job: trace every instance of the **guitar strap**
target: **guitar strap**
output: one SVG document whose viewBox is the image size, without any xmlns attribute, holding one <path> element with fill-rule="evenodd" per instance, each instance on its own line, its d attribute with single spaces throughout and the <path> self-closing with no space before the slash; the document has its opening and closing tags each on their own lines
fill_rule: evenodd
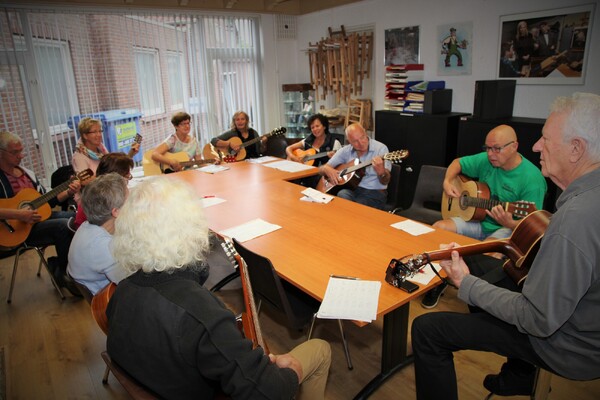
<svg viewBox="0 0 600 400">
<path fill-rule="evenodd" d="M 456 289 L 458 289 L 458 287 L 453 284 L 450 280 L 444 277 L 442 277 L 430 261 L 429 263 L 428 261 L 427 266 L 428 264 L 438 278 L 444 283 L 453 287 Z"/>
</svg>

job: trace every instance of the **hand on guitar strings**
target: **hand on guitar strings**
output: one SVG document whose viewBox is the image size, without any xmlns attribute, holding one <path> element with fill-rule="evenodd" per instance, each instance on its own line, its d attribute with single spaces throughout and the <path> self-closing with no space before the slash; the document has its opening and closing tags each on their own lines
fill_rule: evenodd
<svg viewBox="0 0 600 400">
<path fill-rule="evenodd" d="M 513 219 L 513 214 L 505 210 L 502 205 L 498 205 L 489 210 L 485 210 L 486 214 L 492 218 L 505 228 L 514 229 L 519 222 Z"/>
<path fill-rule="evenodd" d="M 460 288 L 461 283 L 465 276 L 471 274 L 468 267 L 461 256 L 459 255 L 458 251 L 452 251 L 451 255 L 451 259 L 441 260 L 439 263 L 441 267 L 446 273 L 451 284 L 457 288 Z M 446 249 L 451 249 L 460 246 L 454 242 L 447 245 L 442 244 L 439 248 Z"/>
<path fill-rule="evenodd" d="M 16 219 L 23 222 L 33 224 L 38 222 L 41 221 L 41 215 L 35 210 L 30 209 L 26 208 L 22 208 L 24 209 L 15 210 L 15 219 Z"/>
</svg>

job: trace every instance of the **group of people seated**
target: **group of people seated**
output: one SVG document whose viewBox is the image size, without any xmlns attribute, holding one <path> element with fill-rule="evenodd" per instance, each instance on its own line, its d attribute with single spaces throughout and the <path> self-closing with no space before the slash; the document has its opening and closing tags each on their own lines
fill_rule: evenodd
<svg viewBox="0 0 600 400">
<path fill-rule="evenodd" d="M 107 349 L 113 360 L 149 389 L 165 398 L 212 398 L 220 392 L 233 398 L 324 398 L 331 357 L 329 343 L 312 339 L 281 355 L 266 354 L 242 336 L 232 312 L 203 285 L 211 271 L 207 262 L 210 234 L 204 211 L 191 187 L 179 180 L 161 176 L 146 180 L 129 191 L 127 184 L 134 162 L 126 155 L 104 151 L 94 121 L 85 121 L 92 127 L 82 132 L 77 152 L 77 169 L 92 168 L 97 176 L 83 187 L 77 180 L 56 197 L 59 201 L 80 193 L 76 234 L 69 229 L 68 219 L 75 215 L 56 213 L 44 222 L 34 210 L 0 208 L 0 220 L 20 220 L 32 225 L 27 242 L 36 245 L 56 245 L 57 255 L 52 268 L 64 270 L 95 294 L 112 281 L 118 285 L 106 311 L 109 322 Z M 592 379 L 600 376 L 600 326 L 595 313 L 600 299 L 599 199 L 600 191 L 600 95 L 579 93 L 556 99 L 534 151 L 540 153 L 541 171 L 519 153 L 516 131 L 503 124 L 488 133 L 481 153 L 456 159 L 449 165 L 442 189 L 452 198 L 461 196 L 453 182 L 461 173 L 486 183 L 500 201 L 529 200 L 541 210 L 547 185 L 543 177 L 549 177 L 563 191 L 524 285 L 515 285 L 502 269 L 502 254 L 461 257 L 457 243 L 443 245 L 453 250 L 450 259 L 439 262 L 448 277 L 435 294 L 435 304 L 448 282 L 458 288 L 458 297 L 470 305 L 471 313 L 440 312 L 424 314 L 413 321 L 412 331 L 417 399 L 455 399 L 459 397 L 452 353 L 465 349 L 491 351 L 509 358 L 498 375 L 488 375 L 482 384 L 497 395 L 526 395 L 531 393 L 536 365 L 571 379 Z M 370 162 L 358 188 L 341 190 L 337 196 L 380 209 L 390 177 L 390 163 L 382 157 L 389 151 L 385 145 L 370 137 L 360 123 L 347 126 L 344 147 L 330 135 L 327 118 L 318 114 L 307 120 L 312 134 L 285 149 L 290 160 L 303 162 L 295 151 L 312 149 L 323 156 L 316 160 L 320 177 L 334 183 L 340 178 L 336 167 L 357 159 Z M 18 136 L 3 131 L 0 135 L 0 197 L 9 199 L 25 188 L 42 189 L 33 173 L 20 166 L 24 149 Z M 433 226 L 486 241 L 509 237 L 519 221 L 499 205 L 486 211 L 487 219 L 470 223 L 456 218 L 438 221 Z M 190 115 L 180 112 L 171 119 L 175 130 L 152 154 L 154 160 L 169 164 L 175 172 L 182 167 L 161 156 L 170 151 L 185 151 L 192 157 L 202 157 L 196 139 L 190 135 Z M 232 136 L 246 141 L 261 137 L 250 127 L 247 113 L 239 112 L 233 118 L 231 130 L 213 140 L 213 147 L 229 147 Z M 248 157 L 261 156 L 262 139 L 248 150 Z"/>
</svg>

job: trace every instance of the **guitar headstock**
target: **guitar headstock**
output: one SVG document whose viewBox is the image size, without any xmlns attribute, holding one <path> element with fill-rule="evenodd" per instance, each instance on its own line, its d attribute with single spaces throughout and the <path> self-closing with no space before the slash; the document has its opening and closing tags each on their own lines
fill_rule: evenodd
<svg viewBox="0 0 600 400">
<path fill-rule="evenodd" d="M 88 169 L 81 171 L 78 173 L 76 175 L 73 179 L 76 179 L 80 181 L 80 182 L 84 182 L 90 179 L 94 176 L 94 172 L 90 169 L 88 167 Z"/>
<path fill-rule="evenodd" d="M 142 142 L 143 138 L 142 134 L 136 133 L 136 137 L 135 135 L 133 142 L 139 144 Z"/>
<path fill-rule="evenodd" d="M 228 259 L 235 269 L 238 269 L 241 264 L 242 260 L 240 255 L 235 248 L 233 242 L 228 238 L 223 237 L 222 240 L 221 245 L 224 251 L 228 258 Z"/>
<path fill-rule="evenodd" d="M 514 216 L 518 218 L 522 218 L 527 216 L 537 210 L 535 203 L 527 201 L 520 200 L 515 202 L 510 203 L 508 207 L 508 211 Z"/>
<path fill-rule="evenodd" d="M 287 129 L 284 127 L 280 127 L 273 130 L 264 136 L 268 136 L 268 137 L 272 136 L 276 136 L 281 135 L 286 133 Z"/>
<path fill-rule="evenodd" d="M 388 265 L 386 272 L 385 280 L 393 286 L 398 287 L 408 278 L 412 277 L 428 264 L 429 260 L 425 255 L 420 254 L 416 255 L 406 256 L 400 259 L 392 259 Z"/>
<path fill-rule="evenodd" d="M 386 160 L 396 163 L 402 162 L 403 159 L 407 158 L 409 154 L 409 150 L 398 150 L 387 153 L 383 157 L 383 159 Z"/>
</svg>

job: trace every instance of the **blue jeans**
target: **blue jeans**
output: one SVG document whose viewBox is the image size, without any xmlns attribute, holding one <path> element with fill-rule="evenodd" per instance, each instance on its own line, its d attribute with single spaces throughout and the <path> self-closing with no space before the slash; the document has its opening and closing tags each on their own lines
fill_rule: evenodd
<svg viewBox="0 0 600 400">
<path fill-rule="evenodd" d="M 55 245 L 59 266 L 63 272 L 66 271 L 68 260 L 68 252 L 73 236 L 73 232 L 67 227 L 68 218 L 74 217 L 74 212 L 53 212 L 50 218 L 44 221 L 34 224 L 29 235 L 26 240 L 26 244 L 37 247 Z"/>
<path fill-rule="evenodd" d="M 353 191 L 349 189 L 343 189 L 338 192 L 337 196 L 348 200 L 379 209 L 383 210 L 387 197 L 387 192 L 384 190 L 375 190 L 359 187 Z"/>
</svg>

